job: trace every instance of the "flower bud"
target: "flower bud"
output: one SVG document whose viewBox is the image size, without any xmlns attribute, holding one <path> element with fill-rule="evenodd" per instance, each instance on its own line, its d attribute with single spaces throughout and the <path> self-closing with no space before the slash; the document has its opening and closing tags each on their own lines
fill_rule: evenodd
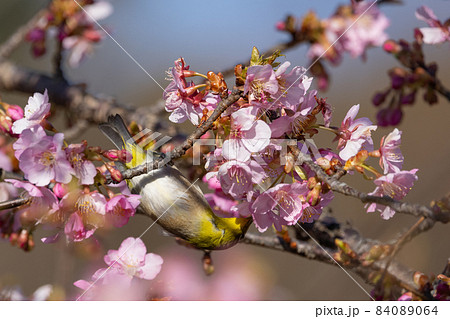
<svg viewBox="0 0 450 319">
<path fill-rule="evenodd" d="M 14 232 L 15 233 L 11 233 L 9 237 L 9 242 L 10 240 L 11 245 L 14 245 L 12 246 L 16 245 L 18 240 L 19 236 L 18 234 Z"/>
<path fill-rule="evenodd" d="M 107 163 L 105 163 L 105 165 L 107 169 L 110 173 L 111 175 L 111 177 L 114 181 L 119 182 L 123 180 L 122 175 L 120 171 L 116 168 Z"/>
<path fill-rule="evenodd" d="M 202 260 L 203 264 L 203 268 L 206 275 L 208 276 L 214 273 L 214 267 L 211 256 L 209 252 L 205 252 L 205 253 Z"/>
<path fill-rule="evenodd" d="M 417 91 L 414 91 L 404 96 L 402 96 L 401 100 L 401 104 L 406 104 L 410 105 L 414 103 L 415 99 L 415 98 Z"/>
<path fill-rule="evenodd" d="M 312 190 L 308 193 L 307 198 L 307 202 L 312 206 L 314 206 L 318 204 L 320 200 L 321 187 L 321 183 L 317 183 Z"/>
<path fill-rule="evenodd" d="M 399 108 L 393 108 L 395 109 L 387 108 L 389 109 L 384 109 L 380 110 L 377 114 L 377 121 L 379 126 L 383 126 L 396 125 L 401 121 L 403 114 L 401 109 Z"/>
<path fill-rule="evenodd" d="M 126 150 L 119 150 L 118 154 L 118 158 L 120 162 L 125 163 L 129 163 L 133 158 L 132 154 Z"/>
<path fill-rule="evenodd" d="M 61 198 L 65 196 L 68 192 L 67 186 L 63 184 L 59 183 L 56 183 L 54 187 L 53 186 L 53 191 L 55 195 L 59 198 Z"/>
<path fill-rule="evenodd" d="M 23 110 L 20 106 L 16 105 L 9 105 L 5 103 L 4 106 L 6 110 L 6 114 L 14 121 L 16 121 L 23 118 L 24 114 Z"/>
<path fill-rule="evenodd" d="M 17 245 L 21 248 L 25 250 L 27 247 L 29 234 L 27 230 L 23 229 L 22 229 L 18 237 L 17 241 Z"/>
<path fill-rule="evenodd" d="M 415 284 L 419 286 L 421 290 L 428 282 L 429 284 L 429 277 L 424 274 L 420 272 L 416 271 L 413 276 L 413 280 Z"/>
<path fill-rule="evenodd" d="M 316 177 L 310 177 L 307 182 L 307 185 L 309 189 L 312 189 L 317 185 L 318 181 Z"/>
<path fill-rule="evenodd" d="M 384 102 L 387 95 L 386 92 L 379 92 L 375 94 L 372 100 L 372 102 L 375 106 L 379 106 L 380 105 Z M 390 90 L 386 91 L 389 92 L 390 92 Z"/>
<path fill-rule="evenodd" d="M 278 21 L 275 25 L 276 29 L 280 31 L 285 31 L 286 29 L 286 23 L 283 21 Z"/>
<path fill-rule="evenodd" d="M 386 52 L 395 54 L 401 51 L 401 46 L 398 44 L 393 40 L 388 40 L 383 44 L 383 48 Z"/>
<path fill-rule="evenodd" d="M 284 171 L 286 174 L 290 174 L 295 164 L 295 160 L 293 155 L 290 153 L 288 153 L 285 158 L 286 162 L 284 166 Z"/>
<path fill-rule="evenodd" d="M 30 234 L 28 238 L 27 247 L 26 246 L 26 251 L 30 251 L 35 247 L 35 243 L 32 235 Z"/>
<path fill-rule="evenodd" d="M 11 128 L 12 130 L 12 123 L 13 125 L 11 118 L 4 113 L 0 113 L 0 130 L 8 134 L 10 134 L 12 133 Z"/>
<path fill-rule="evenodd" d="M 103 151 L 101 154 L 109 160 L 114 161 L 118 160 L 119 156 L 118 155 L 119 150 L 109 150 L 107 151 Z"/>
<path fill-rule="evenodd" d="M 46 33 L 44 29 L 39 28 L 35 28 L 26 34 L 25 39 L 28 41 L 32 42 L 41 41 L 45 39 L 45 37 Z"/>
<path fill-rule="evenodd" d="M 316 159 L 316 163 L 324 170 L 327 170 L 331 168 L 331 164 L 329 160 L 323 157 Z"/>
<path fill-rule="evenodd" d="M 92 29 L 86 29 L 83 33 L 83 37 L 91 42 L 98 42 L 102 39 L 102 35 L 98 30 Z"/>
<path fill-rule="evenodd" d="M 428 88 L 424 94 L 423 99 L 431 105 L 437 103 L 438 101 L 438 97 L 434 89 L 430 88 Z"/>
</svg>

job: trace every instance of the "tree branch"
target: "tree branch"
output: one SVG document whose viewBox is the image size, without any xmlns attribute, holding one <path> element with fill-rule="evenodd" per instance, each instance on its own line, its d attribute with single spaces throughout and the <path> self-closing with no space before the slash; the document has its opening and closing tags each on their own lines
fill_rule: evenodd
<svg viewBox="0 0 450 319">
<path fill-rule="evenodd" d="M 0 61 L 10 56 L 11 54 L 18 46 L 23 40 L 26 35 L 33 29 L 38 21 L 44 16 L 47 11 L 46 9 L 41 10 L 34 16 L 24 25 L 18 29 L 4 42 L 0 46 Z"/>
<path fill-rule="evenodd" d="M 14 208 L 27 204 L 31 201 L 32 198 L 27 196 L 26 197 L 20 198 L 15 199 L 2 202 L 0 202 L 0 211 L 3 210 Z"/>
<path fill-rule="evenodd" d="M 314 162 L 309 155 L 302 153 L 297 146 L 290 146 L 291 149 L 295 158 L 305 164 L 316 173 L 319 179 L 327 183 L 333 191 L 349 196 L 357 198 L 363 203 L 375 203 L 387 206 L 400 213 L 412 215 L 418 217 L 424 216 L 430 219 L 444 223 L 450 222 L 450 212 L 446 211 L 433 211 L 430 207 L 417 204 L 409 204 L 398 201 L 388 196 L 378 197 L 380 196 L 375 196 L 359 191 L 345 183 L 340 181 L 335 178 L 328 175 L 321 169 L 321 167 Z"/>
<path fill-rule="evenodd" d="M 332 265 L 337 266 L 336 262 L 328 256 L 337 252 L 337 249 L 333 249 L 322 246 L 322 248 L 315 243 L 302 241 L 291 238 L 291 244 L 287 244 L 279 237 L 269 237 L 255 234 L 247 233 L 242 242 L 246 244 L 253 245 L 294 254 L 312 260 L 323 262 Z M 399 282 L 399 286 L 411 291 L 425 300 L 430 299 L 426 295 L 419 290 L 413 280 L 414 271 L 403 265 L 393 260 L 387 272 L 387 274 Z M 368 251 L 375 245 L 381 244 L 378 241 L 361 237 L 355 229 L 348 227 L 341 232 L 343 241 L 349 244 L 353 251 L 360 255 Z M 380 260 L 366 266 L 359 263 L 350 267 L 340 264 L 343 267 L 353 271 L 361 277 L 367 283 L 374 286 L 374 273 L 378 273 L 384 271 L 386 262 L 385 260 Z"/>
<path fill-rule="evenodd" d="M 18 91 L 24 93 L 32 94 L 38 91 L 42 92 L 46 89 L 48 89 L 50 100 L 54 103 L 65 108 L 69 112 L 75 114 L 78 120 L 85 120 L 92 124 L 99 124 L 105 121 L 108 115 L 113 114 L 119 114 L 129 122 L 134 121 L 138 124 L 144 127 L 171 135 L 176 135 L 176 129 L 161 121 L 160 113 L 164 112 L 164 105 L 162 101 L 151 107 L 147 106 L 137 107 L 131 105 L 118 103 L 114 98 L 108 97 L 104 98 L 95 96 L 87 93 L 81 85 L 73 85 L 62 80 L 54 78 L 45 74 L 25 69 L 18 66 L 8 61 L 0 62 L 0 90 L 11 91 Z"/>
</svg>

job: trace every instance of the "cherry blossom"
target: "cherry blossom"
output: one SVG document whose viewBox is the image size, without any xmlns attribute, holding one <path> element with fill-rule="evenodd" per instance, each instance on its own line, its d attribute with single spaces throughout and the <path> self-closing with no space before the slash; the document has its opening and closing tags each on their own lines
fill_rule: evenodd
<svg viewBox="0 0 450 319">
<path fill-rule="evenodd" d="M 217 174 L 223 190 L 225 193 L 229 194 L 236 199 L 240 199 L 246 194 L 251 197 L 254 184 L 259 184 L 266 176 L 262 167 L 255 161 L 251 160 L 244 162 L 234 159 L 230 160 L 221 165 Z"/>
<path fill-rule="evenodd" d="M 308 191 L 306 183 L 281 184 L 281 183 L 267 190 L 258 196 L 251 206 L 252 215 L 255 225 L 260 232 L 264 232 L 273 224 L 276 229 L 281 232 L 281 225 L 294 225 L 301 218 L 303 211 L 303 205 L 301 197 L 302 196 L 306 198 Z"/>
<path fill-rule="evenodd" d="M 442 24 L 438 19 L 432 10 L 432 9 L 424 5 L 417 9 L 415 14 L 417 19 L 421 20 L 426 22 L 430 27 L 420 28 L 419 29 L 423 37 L 423 42 L 429 44 L 437 44 L 445 42 L 450 40 L 450 26 Z"/>
<path fill-rule="evenodd" d="M 60 210 L 65 215 L 57 214 L 49 215 L 49 221 L 55 220 L 56 223 L 64 223 L 64 230 L 67 240 L 72 241 L 81 241 L 92 236 L 97 229 L 105 225 L 105 214 L 106 198 L 101 194 L 96 191 L 84 193 L 79 190 L 75 190 L 65 195 L 60 202 Z"/>
<path fill-rule="evenodd" d="M 53 136 L 47 136 L 38 141 L 34 141 L 34 138 L 28 135 L 30 139 L 24 139 L 21 145 L 31 145 L 20 153 L 19 162 L 19 166 L 29 181 L 38 186 L 44 186 L 49 184 L 52 179 L 58 182 L 67 183 L 72 179 L 72 174 L 75 173 L 68 160 L 65 152 L 62 148 L 64 136 L 62 133 L 58 133 Z"/>
<path fill-rule="evenodd" d="M 23 151 L 33 146 L 47 137 L 47 135 L 44 130 L 40 125 L 34 125 L 29 128 L 22 131 L 17 141 L 13 144 L 13 148 L 15 151 L 15 156 L 18 160 L 23 152 Z"/>
<path fill-rule="evenodd" d="M 371 136 L 371 131 L 376 130 L 377 126 L 372 124 L 372 122 L 367 118 L 361 118 L 354 120 L 360 108 L 359 104 L 353 106 L 348 112 L 343 121 L 340 128 L 340 138 L 338 144 L 338 149 L 340 149 L 339 155 L 343 160 L 347 160 L 351 157 L 356 155 L 359 150 L 363 147 L 370 152 L 373 148 L 373 142 Z"/>
<path fill-rule="evenodd" d="M 193 125 L 199 125 L 199 118 L 202 117 L 204 109 L 213 110 L 219 101 L 219 97 L 210 93 L 200 92 L 193 82 L 188 83 L 186 80 L 186 75 L 193 75 L 195 72 L 190 71 L 183 58 L 181 58 L 175 61 L 175 67 L 171 68 L 168 73 L 172 81 L 164 91 L 163 97 L 165 101 L 165 107 L 166 111 L 170 112 L 169 120 L 175 123 L 181 123 L 189 119 Z"/>
<path fill-rule="evenodd" d="M 317 91 L 313 90 L 306 94 L 302 103 L 298 104 L 293 110 L 295 113 L 290 112 L 286 112 L 281 116 L 273 121 L 270 125 L 272 132 L 272 137 L 280 137 L 287 133 L 299 134 L 303 132 L 304 125 L 308 119 L 308 116 L 317 104 L 315 98 Z"/>
<path fill-rule="evenodd" d="M 381 155 L 380 160 L 380 165 L 384 170 L 384 174 L 396 172 L 400 171 L 402 167 L 404 158 L 399 148 L 401 141 L 401 134 L 403 133 L 396 128 L 392 132 L 382 139 L 380 150 Z"/>
<path fill-rule="evenodd" d="M 275 72 L 273 70 L 271 65 L 255 65 L 249 67 L 247 71 L 247 75 L 244 88 L 244 93 L 248 93 L 250 102 L 254 100 L 261 102 L 267 102 L 268 99 L 272 97 L 278 92 L 279 88 L 278 83 Z"/>
<path fill-rule="evenodd" d="M 92 281 L 80 280 L 73 282 L 75 286 L 84 290 L 83 294 L 79 296 L 79 299 L 86 300 L 146 300 L 147 285 L 139 281 L 133 280 L 133 278 L 148 280 L 154 279 L 159 273 L 163 264 L 163 260 L 159 255 L 147 252 L 145 245 L 140 238 L 129 237 L 122 242 L 118 250 L 109 250 L 103 261 L 110 267 L 98 269 L 91 277 Z M 122 294 L 125 289 L 128 294 Z"/>
<path fill-rule="evenodd" d="M 87 160 L 86 156 L 84 152 L 86 148 L 86 143 L 82 143 L 80 144 L 70 144 L 65 150 L 65 151 L 74 171 L 74 175 L 79 179 L 79 183 L 83 185 L 90 185 L 94 183 L 94 177 L 96 176 L 97 172 L 95 165 L 91 161 Z"/>
<path fill-rule="evenodd" d="M 158 254 L 148 253 L 144 243 L 140 238 L 129 237 L 122 242 L 118 250 L 109 250 L 107 254 L 104 258 L 105 263 L 110 267 L 108 271 L 123 276 L 124 280 L 130 282 L 135 277 L 147 280 L 152 280 L 157 276 L 161 269 L 163 262 L 163 260 Z M 96 273 L 101 275 L 102 271 L 106 271 L 106 269 L 100 269 Z"/>
<path fill-rule="evenodd" d="M 387 174 L 378 178 L 374 181 L 375 185 L 377 186 L 373 192 L 369 193 L 370 195 L 381 196 L 389 196 L 396 200 L 400 200 L 404 198 L 411 189 L 414 183 L 418 178 L 416 175 L 418 169 L 414 169 L 409 171 L 401 171 Z M 379 211 L 382 218 L 387 220 L 394 216 L 395 212 L 394 210 L 387 206 L 375 203 L 366 204 L 367 212 Z"/>
<path fill-rule="evenodd" d="M 306 76 L 306 69 L 302 67 L 296 66 L 288 73 L 287 70 L 291 63 L 289 62 L 285 62 L 275 71 L 275 75 L 278 82 L 278 91 L 272 95 L 275 100 L 276 104 L 283 107 L 294 111 L 298 105 L 303 101 L 303 97 L 311 85 L 313 78 Z"/>
<path fill-rule="evenodd" d="M 121 227 L 127 224 L 129 220 L 135 213 L 137 206 L 139 206 L 140 202 L 139 200 L 141 196 L 139 195 L 130 195 L 118 194 L 108 200 L 105 207 L 107 219 L 109 220 L 114 227 Z"/>
<path fill-rule="evenodd" d="M 206 193 L 205 197 L 216 215 L 220 217 L 234 217 L 234 215 L 231 211 L 232 207 L 239 203 L 229 195 L 224 193 L 222 189 L 221 184 L 218 178 L 216 172 L 210 172 L 203 177 L 203 181 L 207 183 L 210 189 L 214 190 L 214 193 Z"/>
<path fill-rule="evenodd" d="M 261 151 L 269 144 L 271 135 L 270 127 L 263 120 L 258 120 L 254 114 L 252 114 L 252 108 L 243 108 L 232 114 L 231 119 L 230 138 L 223 143 L 222 151 L 225 158 L 232 159 L 237 159 L 243 162 L 247 161 L 253 152 L 257 152 Z"/>
<path fill-rule="evenodd" d="M 38 92 L 28 99 L 28 103 L 25 107 L 25 111 L 24 118 L 18 120 L 13 123 L 12 129 L 13 133 L 17 134 L 21 134 L 24 129 L 30 128 L 36 124 L 40 125 L 41 121 L 46 118 L 49 114 L 50 110 L 50 105 L 48 96 L 47 89 L 45 89 L 44 94 L 38 93 Z"/>
</svg>

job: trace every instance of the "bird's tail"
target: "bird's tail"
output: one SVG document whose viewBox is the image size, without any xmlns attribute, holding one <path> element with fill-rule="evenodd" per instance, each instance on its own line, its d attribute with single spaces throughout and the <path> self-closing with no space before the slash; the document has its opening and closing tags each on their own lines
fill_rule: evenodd
<svg viewBox="0 0 450 319">
<path fill-rule="evenodd" d="M 138 145 L 135 140 L 131 135 L 126 126 L 121 116 L 117 114 L 115 115 L 110 115 L 108 118 L 108 122 L 99 124 L 99 128 L 112 143 L 119 149 L 124 149 L 128 151 L 134 158 L 128 163 L 126 165 L 127 168 L 134 167 L 141 164 L 145 163 L 147 156 L 147 152 Z"/>
</svg>

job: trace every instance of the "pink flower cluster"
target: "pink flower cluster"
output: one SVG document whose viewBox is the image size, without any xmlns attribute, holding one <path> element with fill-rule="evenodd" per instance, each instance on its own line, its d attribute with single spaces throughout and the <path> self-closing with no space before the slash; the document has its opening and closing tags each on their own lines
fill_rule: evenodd
<svg viewBox="0 0 450 319">
<path fill-rule="evenodd" d="M 308 92 L 312 79 L 305 75 L 305 69 L 297 66 L 288 72 L 289 62 L 285 62 L 275 70 L 270 64 L 260 65 L 253 65 L 247 68 L 243 92 L 248 93 L 248 103 L 237 107 L 233 107 L 222 116 L 221 121 L 222 125 L 216 133 L 225 140 L 214 151 L 207 155 L 208 160 L 207 168 L 210 172 L 206 176 L 206 180 L 215 192 L 207 195 L 209 202 L 218 215 L 227 217 L 252 216 L 259 230 L 263 231 L 273 224 L 279 231 L 282 225 L 292 225 L 299 221 L 311 222 L 319 217 L 323 206 L 329 202 L 325 199 L 330 193 L 313 201 L 307 199 L 310 190 L 305 182 L 296 174 L 293 184 L 280 184 L 266 189 L 262 187 L 272 174 L 270 162 L 279 159 L 281 146 L 273 138 L 282 138 L 286 135 L 298 134 L 308 126 L 308 119 L 317 113 L 316 91 Z M 166 106 L 172 117 L 174 113 L 189 110 L 185 104 L 174 103 L 173 95 L 182 97 L 179 87 L 177 93 L 165 94 Z M 180 59 L 175 63 L 182 68 L 171 69 L 174 79 L 166 91 L 171 92 L 176 82 L 183 83 L 180 79 L 181 70 L 188 70 L 184 66 L 184 60 Z M 272 149 L 275 155 L 263 159 L 262 155 Z M 216 102 L 210 106 L 212 110 L 220 100 L 216 95 Z M 279 178 L 284 173 L 282 169 L 275 173 Z M 274 115 L 273 119 L 264 115 L 265 111 Z M 326 109 L 326 113 L 328 121 L 332 110 Z M 212 94 L 205 91 L 202 95 Z"/>
<path fill-rule="evenodd" d="M 412 185 L 410 180 L 391 177 L 400 174 L 409 174 L 414 181 L 416 169 L 409 172 L 401 171 L 403 157 L 399 149 L 401 132 L 396 130 L 383 139 L 380 149 L 374 151 L 371 133 L 378 128 L 367 118 L 357 118 L 360 106 L 355 104 L 348 112 L 339 128 L 331 127 L 331 106 L 323 99 L 318 98 L 316 90 L 309 90 L 312 79 L 306 76 L 303 68 L 297 66 L 288 72 L 289 62 L 281 64 L 253 64 L 241 72 L 243 92 L 246 96 L 226 110 L 218 120 L 213 129 L 215 134 L 215 149 L 206 155 L 206 173 L 204 180 L 214 192 L 206 195 L 211 206 L 217 215 L 223 217 L 251 217 L 259 230 L 263 232 L 273 225 L 277 230 L 281 230 L 283 225 L 293 225 L 299 222 L 310 223 L 318 219 L 323 209 L 333 199 L 333 193 L 324 185 L 315 178 L 315 174 L 306 166 L 293 160 L 292 154 L 287 152 L 287 142 L 293 143 L 325 169 L 333 173 L 332 166 L 336 165 L 361 172 L 367 169 L 376 174 L 376 189 L 373 194 L 394 196 L 397 200 L 404 197 Z M 314 135 L 321 128 L 335 132 L 339 154 L 323 149 L 314 149 L 310 143 L 296 142 L 305 139 L 305 134 Z M 184 112 L 188 110 L 186 103 L 179 103 L 169 94 L 165 94 L 166 106 L 172 117 L 175 112 Z M 176 82 L 183 83 L 182 72 L 191 72 L 184 65 L 184 60 L 180 59 L 176 61 L 177 71 L 172 70 L 174 78 L 168 89 L 173 88 Z M 369 156 L 378 157 L 385 176 L 368 166 L 365 161 Z M 384 219 L 393 214 L 388 208 L 371 205 L 367 211 L 381 211 Z M 323 116 L 324 125 L 316 124 L 317 116 L 320 112 Z M 391 188 L 397 187 L 398 191 L 387 194 L 388 182 Z M 206 90 L 198 94 L 205 96 L 211 93 Z M 181 97 L 179 88 L 174 95 Z"/>
<path fill-rule="evenodd" d="M 32 51 L 34 56 L 39 57 L 46 53 L 46 38 L 50 29 L 55 28 L 57 29 L 56 39 L 62 43 L 62 47 L 69 52 L 69 57 L 68 62 L 71 67 L 77 67 L 84 58 L 91 54 L 94 48 L 94 45 L 103 39 L 104 33 L 96 28 L 96 22 L 107 17 L 112 13 L 113 9 L 112 5 L 106 1 L 80 0 L 81 1 L 65 0 L 59 0 L 51 3 L 47 13 L 42 19 L 38 21 L 37 26 L 27 34 L 26 39 L 32 43 Z"/>
<path fill-rule="evenodd" d="M 111 157 L 111 152 L 88 148 L 86 143 L 65 145 L 63 132 L 50 135 L 44 128 L 51 125 L 45 120 L 50 114 L 50 106 L 47 91 L 42 94 L 37 92 L 28 100 L 23 117 L 17 117 L 12 121 L 11 136 L 18 138 L 13 145 L 14 154 L 18 161 L 20 170 L 24 173 L 25 181 L 11 179 L 5 180 L 15 187 L 24 189 L 32 198 L 31 203 L 21 207 L 15 215 L 23 222 L 36 225 L 44 223 L 63 230 L 68 241 L 80 241 L 90 237 L 99 227 L 121 227 L 127 223 L 130 217 L 134 215 L 136 208 L 139 204 L 140 195 L 132 195 L 124 183 L 120 184 L 120 193 L 116 194 L 109 190 L 107 197 L 98 191 L 90 191 L 88 186 L 94 184 L 96 176 L 100 174 L 91 159 L 98 159 L 100 154 L 106 157 Z M 43 238 L 43 242 L 52 242 L 59 238 L 58 233 L 51 237 Z M 11 165 L 1 165 L 7 169 L 11 170 Z M 20 223 L 16 228 L 20 231 Z"/>
<path fill-rule="evenodd" d="M 322 62 L 324 60 L 329 61 L 332 65 L 337 65 L 341 63 L 343 55 L 347 52 L 354 58 L 361 56 L 364 60 L 368 48 L 382 45 L 387 38 L 385 31 L 389 24 L 387 17 L 377 9 L 376 1 L 351 1 L 351 4 L 339 6 L 333 15 L 326 19 L 320 19 L 315 13 L 311 11 L 304 16 L 301 21 L 292 16 L 288 16 L 286 21 L 277 23 L 276 28 L 281 31 L 288 32 L 292 37 L 294 42 L 303 42 L 310 45 L 307 55 L 312 60 L 310 71 L 316 77 L 318 88 L 325 91 L 328 87 L 329 81 L 329 76 L 325 67 Z"/>
<path fill-rule="evenodd" d="M 381 46 L 387 38 L 387 34 L 383 31 L 389 26 L 389 21 L 383 13 L 379 11 L 376 5 L 371 1 L 362 1 L 360 2 L 352 1 L 352 6 L 350 11 L 347 7 L 340 7 L 334 15 L 329 18 L 321 21 L 324 27 L 327 40 L 327 44 L 333 45 L 334 54 L 330 60 L 333 63 L 340 63 L 343 52 L 348 52 L 353 57 L 365 56 L 367 48 L 374 46 Z M 329 47 L 320 42 L 312 45 L 308 52 L 309 57 L 313 60 L 325 54 Z M 326 59 L 329 56 L 325 55 Z"/>
<path fill-rule="evenodd" d="M 165 106 L 167 111 L 171 113 L 169 119 L 171 121 L 175 123 L 181 123 L 189 119 L 193 125 L 199 125 L 199 120 L 202 116 L 204 111 L 214 110 L 212 109 L 218 102 L 218 97 L 210 93 L 204 93 L 199 91 L 199 86 L 196 86 L 194 82 L 187 82 L 186 77 L 194 75 L 196 73 L 189 70 L 189 66 L 186 66 L 183 57 L 175 61 L 175 67 L 171 68 L 168 73 L 172 80 L 168 87 L 164 91 Z"/>
</svg>

